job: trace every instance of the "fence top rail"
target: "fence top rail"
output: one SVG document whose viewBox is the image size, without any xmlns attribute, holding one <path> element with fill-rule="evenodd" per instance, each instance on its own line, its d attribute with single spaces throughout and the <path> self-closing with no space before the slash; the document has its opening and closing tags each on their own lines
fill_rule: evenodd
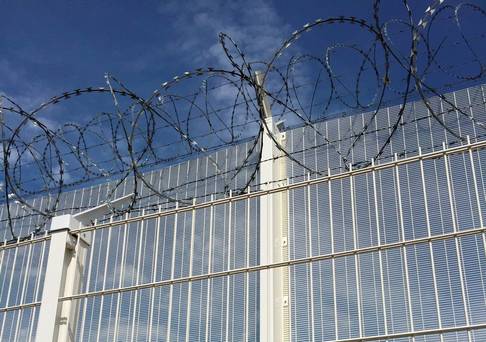
<svg viewBox="0 0 486 342">
<path fill-rule="evenodd" d="M 51 235 L 49 231 L 44 231 L 41 236 L 36 235 L 32 234 L 28 236 L 23 238 L 19 238 L 2 242 L 0 244 L 0 251 L 25 246 L 42 242 L 47 241 L 51 239 Z"/>
<path fill-rule="evenodd" d="M 428 329 L 413 331 L 397 333 L 382 335 L 369 336 L 353 338 L 335 340 L 331 342 L 359 342 L 378 341 L 410 337 L 417 337 L 422 336 L 435 335 L 467 331 L 481 330 L 486 328 L 486 323 L 479 323 L 481 324 L 469 325 L 465 325 L 450 327 L 443 327 L 435 329 Z"/>
<path fill-rule="evenodd" d="M 0 313 L 3 313 L 13 311 L 22 310 L 24 309 L 37 307 L 41 305 L 41 302 L 37 301 L 38 302 L 22 303 L 24 304 L 15 305 L 4 307 L 0 307 Z"/>
<path fill-rule="evenodd" d="M 427 153 L 422 153 L 419 148 L 419 154 L 414 156 L 400 159 L 396 153 L 393 161 L 377 164 L 372 160 L 369 166 L 351 170 L 335 174 L 331 174 L 329 169 L 327 175 L 320 177 L 306 180 L 289 184 L 283 180 L 273 188 L 255 191 L 245 193 L 212 200 L 185 206 L 178 206 L 177 203 L 175 208 L 148 214 L 116 220 L 112 220 L 105 222 L 79 228 L 70 231 L 75 234 L 78 234 L 96 230 L 124 225 L 131 223 L 158 218 L 191 211 L 243 200 L 250 199 L 295 189 L 359 175 L 391 168 L 416 162 L 422 160 L 428 160 L 440 158 L 447 155 L 458 154 L 473 150 L 479 150 L 486 147 L 486 140 L 472 143 L 468 139 L 467 143 L 453 147 L 446 147 L 444 143 L 443 149 Z"/>
</svg>

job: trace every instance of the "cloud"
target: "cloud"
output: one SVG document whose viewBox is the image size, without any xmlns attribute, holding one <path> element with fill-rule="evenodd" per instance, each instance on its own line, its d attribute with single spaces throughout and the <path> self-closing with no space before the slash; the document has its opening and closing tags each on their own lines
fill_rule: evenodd
<svg viewBox="0 0 486 342">
<path fill-rule="evenodd" d="M 187 59 L 202 66 L 215 65 L 219 66 L 229 64 L 217 37 L 219 33 L 223 32 L 231 36 L 245 53 L 246 57 L 251 61 L 262 60 L 269 57 L 281 43 L 290 30 L 289 26 L 284 23 L 271 3 L 263 0 L 235 1 L 211 0 L 196 0 L 189 3 L 172 0 L 159 4 L 158 12 L 164 15 L 172 15 L 175 19 L 172 25 L 175 38 L 170 44 L 170 49 L 175 49 L 182 56 L 187 56 Z"/>
<path fill-rule="evenodd" d="M 168 51 L 176 51 L 180 57 L 186 56 L 192 64 L 191 68 L 212 66 L 217 67 L 230 68 L 228 59 L 217 37 L 220 32 L 226 33 L 237 43 L 238 47 L 244 54 L 247 62 L 269 61 L 275 52 L 290 35 L 293 29 L 290 25 L 286 24 L 271 1 L 262 0 L 236 1 L 210 0 L 197 0 L 189 2 L 170 0 L 159 5 L 158 11 L 164 16 L 171 16 L 175 18 L 171 25 L 174 32 L 174 40 L 169 43 Z M 316 76 L 323 68 L 319 65 L 312 65 L 308 62 L 300 65 L 290 81 L 295 83 L 297 87 L 307 84 L 311 85 L 316 83 Z M 286 103 L 303 117 L 310 116 L 306 111 L 312 95 L 312 88 L 308 86 L 299 90 L 299 101 L 295 94 L 281 93 L 281 97 L 291 96 L 293 103 Z M 234 88 L 227 86 L 212 91 L 210 99 L 214 108 L 230 107 L 234 101 L 236 92 Z M 301 123 L 302 119 L 289 112 L 288 108 L 273 103 L 272 110 L 277 116 L 283 112 L 288 113 L 284 116 L 289 126 Z M 267 76 L 265 87 L 270 92 L 280 91 L 282 84 L 282 80 L 277 74 Z M 291 49 L 291 54 L 303 54 L 299 45 Z M 228 41 L 227 47 L 232 55 L 238 54 Z M 284 56 L 277 61 L 280 63 L 287 64 L 289 56 Z M 264 70 L 263 65 L 255 64 L 253 70 Z M 319 90 L 328 85 L 325 81 Z M 304 108 L 298 106 L 299 102 L 303 104 Z M 314 102 L 322 101 L 319 97 Z M 284 103 L 287 99 L 280 98 Z M 239 58 L 235 60 L 240 63 Z"/>
<path fill-rule="evenodd" d="M 49 92 L 45 85 L 36 83 L 31 80 L 25 70 L 20 69 L 6 58 L 0 58 L 0 94 L 11 98 L 26 110 L 30 110 L 34 108 L 47 98 Z M 8 106 L 5 102 L 3 106 Z"/>
<path fill-rule="evenodd" d="M 61 180 L 60 171 L 60 167 L 59 165 L 55 165 L 52 169 L 52 177 L 53 177 L 55 181 L 59 182 Z M 63 168 L 63 176 L 62 178 L 64 183 L 67 184 L 71 182 L 73 180 L 70 174 L 66 169 L 67 168 Z"/>
</svg>

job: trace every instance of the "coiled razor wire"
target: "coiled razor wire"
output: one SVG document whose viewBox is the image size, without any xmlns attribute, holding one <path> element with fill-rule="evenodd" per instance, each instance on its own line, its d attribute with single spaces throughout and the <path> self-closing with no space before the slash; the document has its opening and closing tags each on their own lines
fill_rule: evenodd
<svg viewBox="0 0 486 342">
<path fill-rule="evenodd" d="M 229 63 L 229 68 L 207 67 L 184 73 L 164 83 L 148 96 L 141 96 L 110 74 L 105 75 L 105 85 L 67 91 L 51 98 L 33 109 L 28 110 L 8 96 L 0 95 L 0 109 L 3 159 L 3 200 L 7 216 L 5 220 L 13 239 L 18 239 L 12 222 L 20 217 L 37 216 L 42 218 L 35 231 L 42 231 L 45 225 L 60 209 L 60 200 L 62 192 L 101 180 L 111 180 L 107 198 L 109 204 L 118 188 L 131 179 L 132 202 L 124 210 L 112 208 L 114 215 L 134 210 L 141 197 L 140 188 L 148 189 L 149 197 L 180 205 L 192 204 L 193 198 L 175 198 L 170 190 L 160 191 L 144 174 L 147 170 L 198 154 L 206 154 L 217 172 L 225 180 L 224 193 L 242 170 L 250 171 L 245 185 L 232 191 L 245 192 L 251 184 L 255 184 L 261 158 L 262 135 L 270 130 L 265 119 L 264 96 L 269 103 L 275 120 L 287 120 L 292 124 L 310 127 L 325 143 L 333 144 L 326 135 L 314 128 L 315 121 L 334 116 L 338 112 L 372 112 L 360 131 L 355 133 L 347 150 L 334 150 L 346 170 L 353 165 L 350 157 L 354 148 L 369 130 L 379 110 L 394 100 L 402 105 L 388 135 L 372 159 L 379 160 L 402 121 L 407 102 L 414 97 L 422 101 L 434 119 L 459 142 L 466 138 L 456 129 L 447 124 L 427 98 L 432 95 L 438 96 L 452 109 L 475 124 L 478 130 L 486 130 L 485 123 L 478 121 L 468 110 L 457 105 L 443 95 L 443 88 L 482 82 L 486 71 L 484 50 L 480 51 L 485 39 L 486 25 L 478 25 L 473 33 L 466 32 L 465 18 L 472 16 L 486 24 L 486 12 L 476 4 L 464 3 L 453 5 L 435 0 L 417 16 L 407 0 L 399 1 L 404 15 L 398 18 L 383 18 L 381 1 L 374 0 L 370 21 L 349 15 L 319 19 L 305 25 L 291 34 L 266 61 L 249 61 L 244 52 L 232 38 L 222 32 L 219 36 L 220 45 Z M 57 110 L 69 113 L 68 105 L 97 96 L 111 105 L 88 114 L 89 118 L 52 127 L 45 118 Z M 224 170 L 209 152 L 245 140 L 250 142 L 246 155 L 232 171 Z M 321 36 L 334 27 L 360 33 L 358 42 L 340 42 L 318 47 Z M 324 172 L 305 165 L 279 143 L 276 136 L 270 137 L 282 156 L 301 166 L 306 173 L 319 174 Z M 339 53 L 355 56 L 357 71 L 339 71 Z M 447 59 L 449 49 L 459 49 L 464 57 L 452 64 Z M 28 200 L 41 195 L 45 196 L 47 204 L 40 208 Z M 455 40 L 446 37 L 452 27 L 456 31 Z M 14 205 L 22 209 L 20 214 L 13 211 Z M 261 79 L 257 81 L 256 70 L 261 73 Z"/>
</svg>

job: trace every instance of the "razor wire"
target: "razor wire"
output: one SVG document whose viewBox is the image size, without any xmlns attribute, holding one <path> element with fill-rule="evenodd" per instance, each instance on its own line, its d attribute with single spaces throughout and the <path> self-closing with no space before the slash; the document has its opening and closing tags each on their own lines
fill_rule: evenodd
<svg viewBox="0 0 486 342">
<path fill-rule="evenodd" d="M 459 142 L 465 142 L 466 136 L 443 120 L 442 113 L 431 105 L 428 97 L 437 96 L 451 109 L 472 122 L 482 136 L 486 128 L 485 123 L 478 120 L 465 108 L 455 104 L 443 94 L 444 89 L 482 82 L 486 72 L 484 44 L 486 24 L 478 27 L 474 33 L 468 32 L 466 19 L 473 16 L 486 22 L 486 11 L 473 3 L 448 4 L 442 0 L 434 1 L 423 11 L 414 10 L 408 0 L 396 1 L 401 17 L 388 18 L 383 14 L 381 1 L 374 0 L 370 20 L 351 16 L 340 16 L 314 20 L 295 31 L 265 60 L 251 61 L 239 44 L 224 32 L 219 35 L 219 42 L 229 67 L 206 67 L 186 72 L 163 83 L 148 96 L 143 96 L 111 74 L 106 74 L 104 84 L 64 92 L 51 98 L 32 109 L 27 109 L 11 97 L 0 95 L 0 109 L 3 163 L 3 179 L 1 184 L 6 215 L 5 223 L 9 228 L 12 239 L 18 239 L 12 222 L 18 218 L 32 215 L 42 218 L 33 233 L 42 232 L 49 220 L 59 212 L 61 193 L 98 182 L 108 182 L 109 188 L 106 202 L 110 203 L 118 189 L 130 179 L 132 202 L 122 209 L 111 209 L 117 215 L 136 210 L 141 199 L 140 188 L 150 191 L 144 198 L 183 206 L 193 204 L 193 198 L 174 198 L 172 189 L 161 191 L 144 175 L 149 170 L 200 155 L 207 155 L 218 176 L 225 180 L 223 196 L 231 190 L 235 194 L 246 193 L 251 186 L 257 187 L 263 134 L 274 131 L 265 119 L 263 98 L 269 102 L 274 120 L 284 122 L 289 126 L 308 126 L 326 144 L 336 144 L 314 126 L 316 122 L 342 113 L 371 112 L 370 116 L 359 132 L 355 132 L 347 149 L 334 149 L 345 170 L 367 165 L 366 161 L 354 166 L 350 157 L 354 148 L 372 128 L 372 122 L 380 110 L 391 103 L 402 105 L 387 137 L 369 161 L 381 159 L 403 119 L 407 103 L 413 99 L 421 100 L 435 121 Z M 229 172 L 211 157 L 211 152 L 244 141 L 249 142 L 249 147 L 239 164 Z M 281 157 L 299 165 L 307 174 L 322 175 L 325 170 L 313 169 L 300 161 L 280 143 L 275 135 L 270 136 Z M 320 39 L 334 29 L 357 37 L 319 47 Z M 72 114 L 75 120 L 54 127 L 46 117 L 60 113 L 65 116 Z M 249 174 L 244 185 L 236 190 L 230 185 L 243 170 Z M 452 61 L 448 60 L 451 49 L 462 48 L 464 59 Z M 33 205 L 31 199 L 37 196 L 45 196 L 47 204 L 43 208 Z M 342 66 L 342 54 L 352 57 L 352 66 Z M 257 83 L 256 70 L 262 74 L 262 81 Z M 20 213 L 12 211 L 14 206 L 21 207 Z"/>
</svg>

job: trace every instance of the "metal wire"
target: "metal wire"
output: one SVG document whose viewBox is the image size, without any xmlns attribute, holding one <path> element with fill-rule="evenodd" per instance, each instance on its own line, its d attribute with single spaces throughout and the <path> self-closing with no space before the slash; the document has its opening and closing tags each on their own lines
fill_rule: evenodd
<svg viewBox="0 0 486 342">
<path fill-rule="evenodd" d="M 486 130 L 486 125 L 473 116 L 468 109 L 457 105 L 443 95 L 442 88 L 481 82 L 485 77 L 484 32 L 467 33 L 463 19 L 473 13 L 482 18 L 486 17 L 486 12 L 477 5 L 465 3 L 454 6 L 434 0 L 423 13 L 415 11 L 407 0 L 399 2 L 405 11 L 404 17 L 384 20 L 380 0 L 374 0 L 370 20 L 349 16 L 331 17 L 308 23 L 291 34 L 266 61 L 250 61 L 236 42 L 226 34 L 220 33 L 219 41 L 230 67 L 206 67 L 183 73 L 166 82 L 147 96 L 140 95 L 111 74 L 105 75 L 105 85 L 65 91 L 29 110 L 12 98 L 0 94 L 0 108 L 3 161 L 3 200 L 7 214 L 6 221 L 13 239 L 18 239 L 12 222 L 17 218 L 33 215 L 42 217 L 34 233 L 43 231 L 47 222 L 60 210 L 60 199 L 63 192 L 104 180 L 111 180 L 107 203 L 129 179 L 134 196 L 131 204 L 121 210 L 112 209 L 115 215 L 137 210 L 142 185 L 145 190 L 144 198 L 191 205 L 193 198 L 176 199 L 171 195 L 174 189 L 160 191 L 143 175 L 147 170 L 202 154 L 207 155 L 218 174 L 225 179 L 223 194 L 229 191 L 233 180 L 244 170 L 250 175 L 245 185 L 233 190 L 233 194 L 244 194 L 251 185 L 257 186 L 263 133 L 269 129 L 263 110 L 263 97 L 267 97 L 275 120 L 286 120 L 286 124 L 310 127 L 325 144 L 337 144 L 314 126 L 315 122 L 343 112 L 372 112 L 360 132 L 354 132 L 346 150 L 334 149 L 345 170 L 356 168 L 350 157 L 354 148 L 371 129 L 371 125 L 379 110 L 394 100 L 402 105 L 388 135 L 371 160 L 380 161 L 403 119 L 406 105 L 412 98 L 419 98 L 436 121 L 459 142 L 465 142 L 466 137 L 458 130 L 444 122 L 442 114 L 430 104 L 429 96 L 437 96 L 449 107 L 474 124 L 478 130 Z M 208 152 L 243 141 L 251 141 L 246 156 L 230 171 L 224 169 Z M 51 112 L 85 112 L 83 105 L 96 96 L 101 105 L 89 115 L 82 114 L 71 116 L 78 120 L 54 127 L 44 118 Z M 314 48 L 321 34 L 334 28 L 360 32 L 357 42 L 340 42 Z M 280 158 L 287 158 L 308 173 L 322 175 L 327 171 L 313 169 L 299 161 L 295 151 L 291 153 L 272 136 L 273 144 L 281 153 Z M 343 51 L 354 58 L 355 72 L 341 72 L 339 54 Z M 468 60 L 457 60 L 455 65 L 446 60 L 449 51 L 460 47 Z M 439 35 L 445 25 L 456 30 L 456 38 L 448 40 Z M 41 208 L 34 206 L 30 198 L 45 195 L 47 204 Z M 262 73 L 262 82 L 257 82 L 255 70 Z M 23 209 L 16 215 L 12 209 L 15 204 Z"/>
</svg>

